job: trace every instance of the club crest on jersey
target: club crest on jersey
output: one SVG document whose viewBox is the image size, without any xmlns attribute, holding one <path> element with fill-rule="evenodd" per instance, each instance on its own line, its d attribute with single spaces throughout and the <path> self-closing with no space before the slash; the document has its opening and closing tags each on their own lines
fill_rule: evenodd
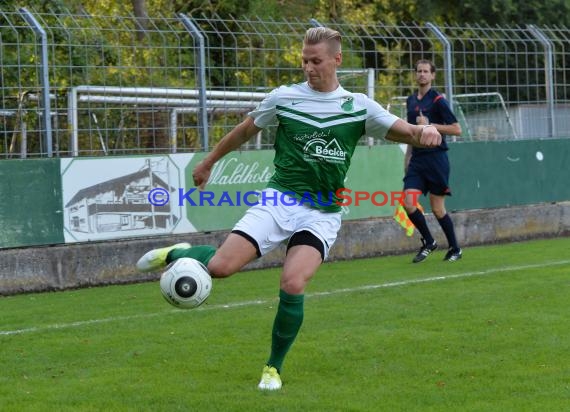
<svg viewBox="0 0 570 412">
<path fill-rule="evenodd" d="M 344 163 L 346 158 L 346 152 L 341 148 L 336 139 L 334 139 L 329 142 L 323 139 L 318 138 L 312 139 L 307 142 L 304 147 L 304 156 L 306 161 L 323 161 L 331 163 Z"/>
<path fill-rule="evenodd" d="M 341 98 L 341 106 L 342 110 L 346 112 L 350 112 L 354 110 L 353 99 L 354 101 L 353 97 L 345 97 Z"/>
</svg>

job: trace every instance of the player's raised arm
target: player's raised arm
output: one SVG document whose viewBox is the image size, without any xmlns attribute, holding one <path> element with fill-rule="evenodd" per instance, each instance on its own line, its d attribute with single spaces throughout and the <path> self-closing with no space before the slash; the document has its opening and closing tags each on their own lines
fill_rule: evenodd
<svg viewBox="0 0 570 412">
<path fill-rule="evenodd" d="M 436 128 L 430 125 L 413 125 L 404 121 L 405 120 L 398 119 L 389 130 L 386 136 L 386 139 L 401 143 L 405 143 L 417 147 L 436 147 L 440 145 L 443 138 Z"/>
<path fill-rule="evenodd" d="M 227 154 L 239 148 L 244 143 L 259 132 L 261 129 L 256 126 L 252 117 L 247 116 L 245 120 L 240 123 L 220 140 L 220 141 L 214 148 L 202 161 L 197 164 L 192 173 L 194 184 L 201 190 L 203 190 L 210 176 L 211 170 L 215 163 Z"/>
</svg>

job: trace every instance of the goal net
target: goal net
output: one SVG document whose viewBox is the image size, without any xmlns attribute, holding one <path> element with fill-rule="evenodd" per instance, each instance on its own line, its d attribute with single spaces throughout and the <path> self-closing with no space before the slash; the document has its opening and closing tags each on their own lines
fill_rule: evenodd
<svg viewBox="0 0 570 412">
<path fill-rule="evenodd" d="M 454 99 L 453 110 L 462 128 L 462 140 L 475 140 L 479 141 L 496 140 L 512 140 L 517 138 L 516 132 L 510 117 L 509 112 L 500 93 L 475 93 L 471 94 L 460 94 L 454 95 Z M 406 96 L 398 96 L 391 99 L 387 107 L 390 112 L 403 119 L 407 119 L 406 106 Z"/>
</svg>

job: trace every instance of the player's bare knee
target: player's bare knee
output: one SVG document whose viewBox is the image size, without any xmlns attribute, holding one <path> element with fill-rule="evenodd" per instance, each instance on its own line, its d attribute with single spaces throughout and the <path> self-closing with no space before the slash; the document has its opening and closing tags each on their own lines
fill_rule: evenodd
<svg viewBox="0 0 570 412">
<path fill-rule="evenodd" d="M 295 295 L 296 294 L 303 294 L 306 284 L 305 280 L 299 279 L 282 279 L 280 285 L 280 289 L 284 291 L 289 294 Z"/>
<path fill-rule="evenodd" d="M 225 260 L 214 256 L 208 264 L 208 270 L 211 276 L 217 278 L 221 278 L 228 277 L 232 275 L 237 271 L 231 264 L 232 263 Z"/>
</svg>

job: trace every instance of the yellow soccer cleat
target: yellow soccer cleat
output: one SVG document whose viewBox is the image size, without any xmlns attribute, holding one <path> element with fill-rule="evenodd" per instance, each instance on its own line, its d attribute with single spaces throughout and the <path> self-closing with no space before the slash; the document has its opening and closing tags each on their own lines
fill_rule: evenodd
<svg viewBox="0 0 570 412">
<path fill-rule="evenodd" d="M 143 255 L 138 261 L 136 265 L 138 271 L 143 272 L 149 272 L 156 271 L 163 268 L 167 266 L 166 259 L 169 252 L 175 249 L 191 248 L 191 244 L 184 242 L 186 243 L 180 243 L 167 247 L 155 249 L 152 250 Z"/>
<path fill-rule="evenodd" d="M 258 386 L 259 389 L 264 390 L 279 390 L 282 386 L 282 382 L 279 373 L 275 367 L 265 366 L 263 369 L 261 380 Z"/>
</svg>

